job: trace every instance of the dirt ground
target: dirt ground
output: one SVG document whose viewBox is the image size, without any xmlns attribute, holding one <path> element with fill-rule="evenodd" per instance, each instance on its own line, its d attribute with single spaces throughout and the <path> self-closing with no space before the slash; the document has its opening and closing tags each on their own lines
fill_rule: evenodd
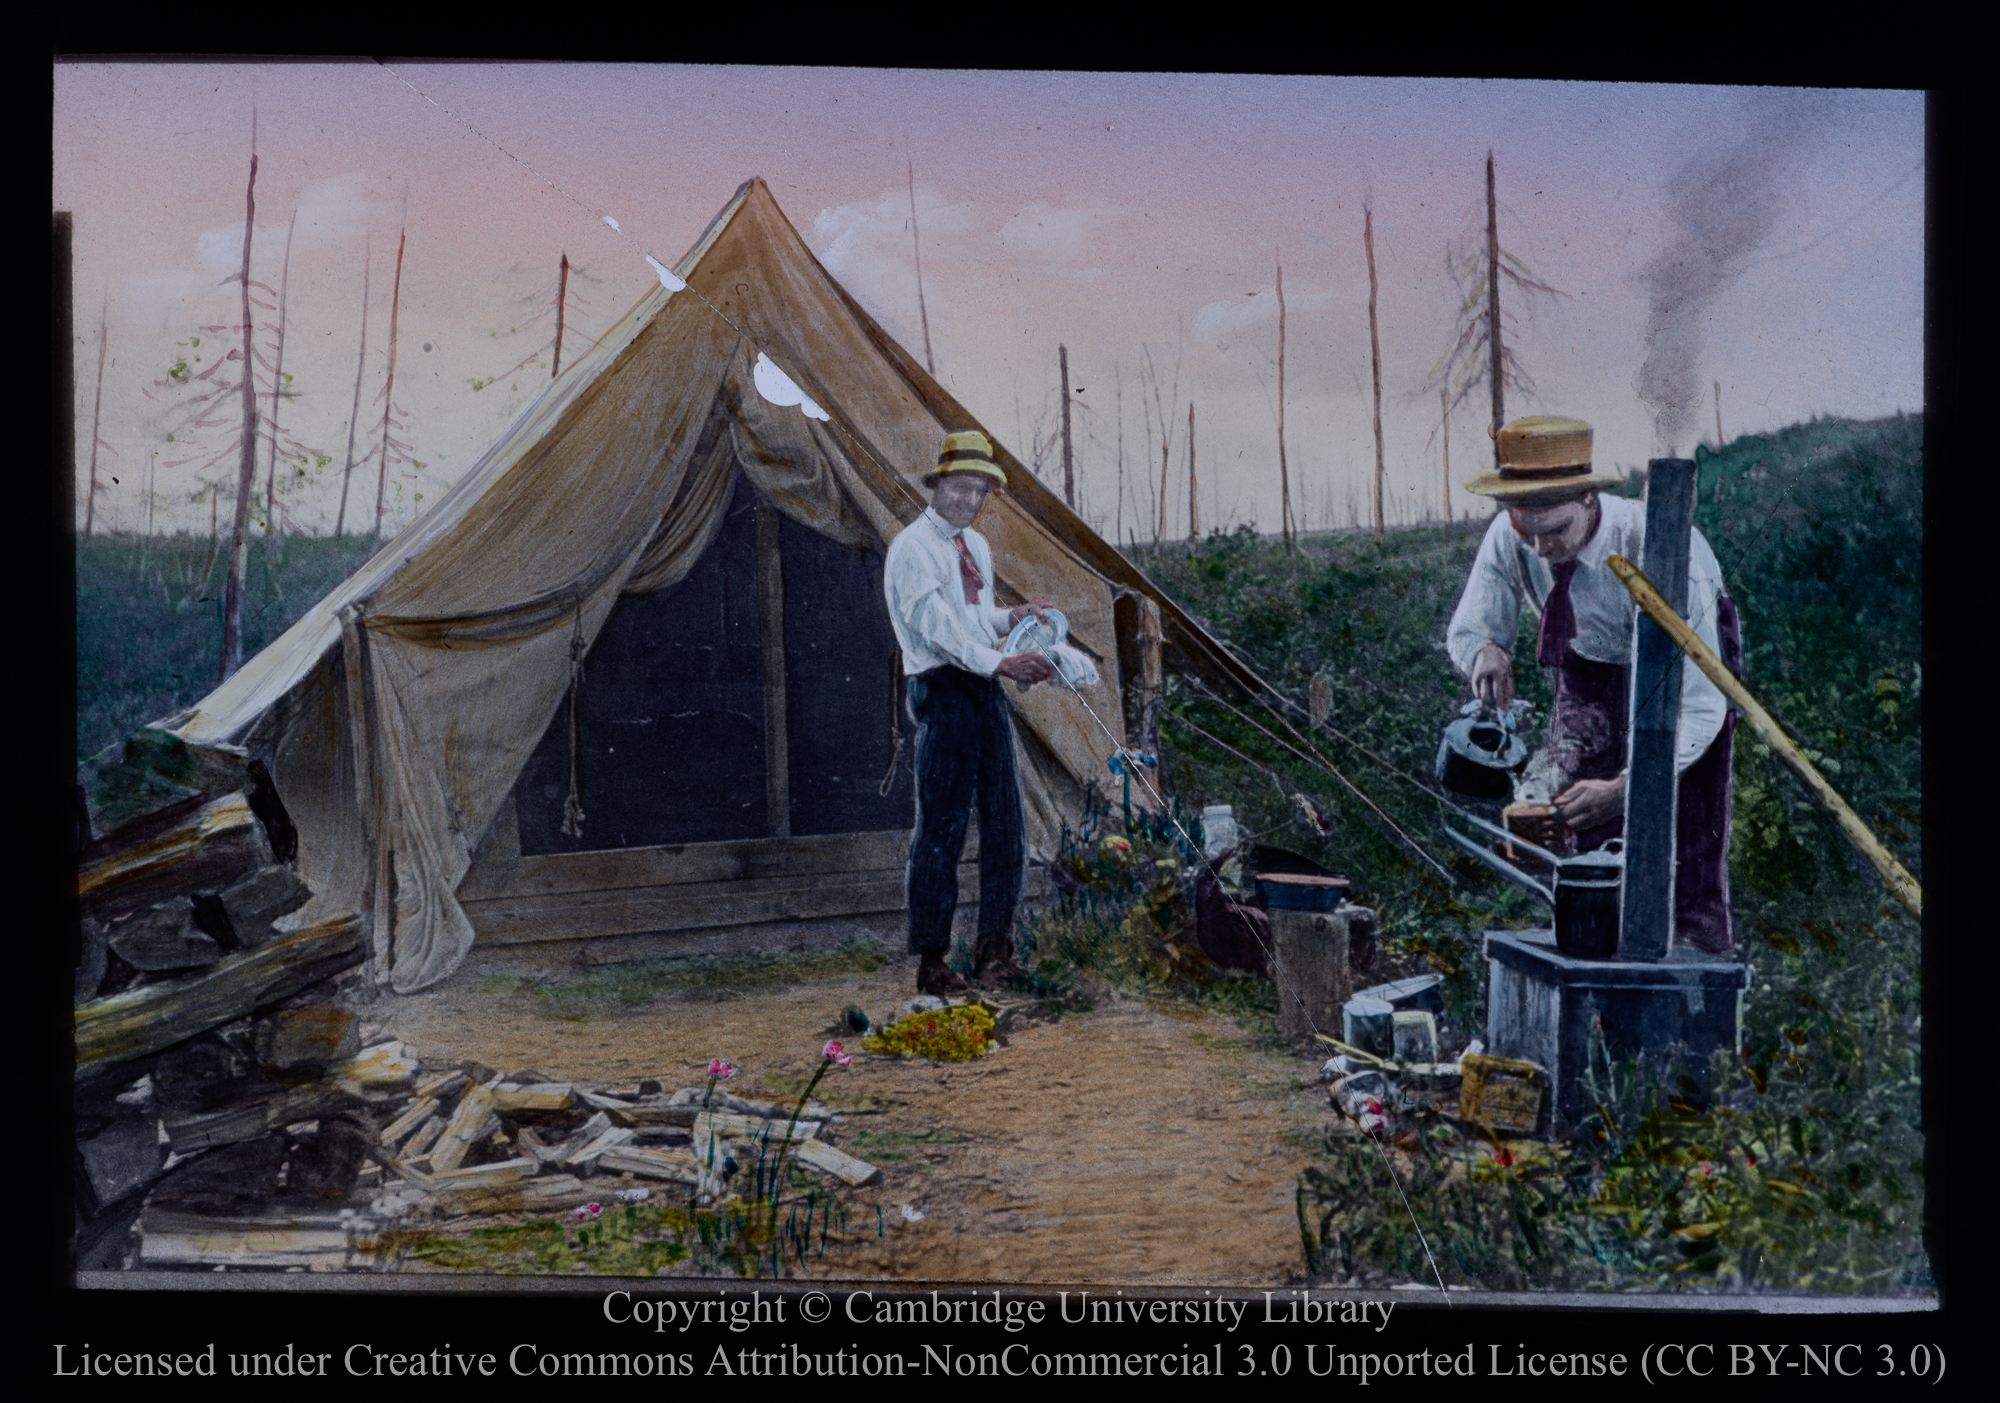
<svg viewBox="0 0 2000 1403">
<path fill-rule="evenodd" d="M 882 1182 L 841 1192 L 851 1230 L 813 1274 L 908 1281 L 1261 1287 L 1280 1284 L 1303 1270 L 1293 1185 L 1331 1115 L 1310 1056 L 1252 1038 L 1232 1020 L 1177 1002 L 1103 994 L 1092 1011 L 1020 1029 L 993 1055 L 950 1064 L 857 1052 L 851 1067 L 831 1070 L 815 1098 L 855 1108 L 822 1135 L 884 1170 Z M 892 960 L 874 973 L 837 973 L 705 1001 L 664 992 L 631 1009 L 581 1023 L 552 1016 L 530 990 L 552 972 L 472 966 L 436 990 L 374 1004 L 367 1016 L 432 1062 L 471 1058 L 495 1069 L 629 1085 L 650 1077 L 670 1089 L 701 1084 L 710 1057 L 729 1057 L 741 1070 L 728 1089 L 744 1096 L 791 1099 L 850 1003 L 877 1017 L 898 1010 L 914 991 L 914 959 Z"/>
</svg>

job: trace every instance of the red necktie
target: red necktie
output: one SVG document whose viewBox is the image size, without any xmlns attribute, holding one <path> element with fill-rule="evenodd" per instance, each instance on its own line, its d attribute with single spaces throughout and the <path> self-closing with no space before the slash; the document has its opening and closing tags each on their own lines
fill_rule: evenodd
<svg viewBox="0 0 2000 1403">
<path fill-rule="evenodd" d="M 1543 607 L 1538 643 L 1537 662 L 1544 667 L 1558 667 L 1563 664 L 1565 651 L 1578 632 L 1570 590 L 1571 579 L 1578 565 L 1576 560 L 1551 564 L 1554 585 Z"/>
<path fill-rule="evenodd" d="M 957 533 L 952 539 L 959 555 L 960 571 L 966 603 L 976 605 L 979 601 L 980 592 L 984 583 L 983 578 L 962 535 Z"/>
</svg>

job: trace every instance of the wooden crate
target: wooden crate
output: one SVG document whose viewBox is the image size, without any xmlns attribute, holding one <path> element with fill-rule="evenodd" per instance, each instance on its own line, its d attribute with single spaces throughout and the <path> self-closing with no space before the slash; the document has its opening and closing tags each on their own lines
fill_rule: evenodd
<svg viewBox="0 0 2000 1403">
<path fill-rule="evenodd" d="M 1461 1058 L 1460 1118 L 1490 1127 L 1495 1132 L 1519 1135 L 1539 1134 L 1543 1127 L 1547 1084 L 1542 1070 L 1531 1062 L 1511 1058 L 1473 1054 Z"/>
</svg>

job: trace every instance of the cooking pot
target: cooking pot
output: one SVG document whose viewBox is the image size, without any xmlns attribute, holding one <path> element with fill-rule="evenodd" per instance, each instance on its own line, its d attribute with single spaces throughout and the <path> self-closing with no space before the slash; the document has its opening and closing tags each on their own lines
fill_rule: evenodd
<svg viewBox="0 0 2000 1403">
<path fill-rule="evenodd" d="M 1467 797 L 1484 799 L 1507 798 L 1513 793 L 1513 778 L 1524 768 L 1529 757 L 1529 744 L 1520 731 L 1524 727 L 1527 704 L 1519 701 L 1506 710 L 1496 711 L 1479 702 L 1468 703 L 1459 719 L 1445 726 L 1435 762 L 1435 778 L 1441 786 Z"/>
<path fill-rule="evenodd" d="M 1560 856 L 1529 843 L 1505 829 L 1466 814 L 1468 821 L 1509 843 L 1514 850 L 1527 853 L 1551 871 L 1548 883 L 1541 882 L 1491 851 L 1484 844 L 1445 824 L 1442 831 L 1452 842 L 1549 907 L 1553 913 L 1556 944 L 1561 953 L 1573 958 L 1595 960 L 1614 958 L 1617 954 L 1624 861 L 1621 840 L 1613 839 L 1602 848 L 1577 856 Z"/>
</svg>

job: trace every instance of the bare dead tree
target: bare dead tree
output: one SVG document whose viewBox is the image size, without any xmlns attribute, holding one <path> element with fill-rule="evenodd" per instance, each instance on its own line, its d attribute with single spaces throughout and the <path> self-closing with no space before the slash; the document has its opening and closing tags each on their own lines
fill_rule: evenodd
<svg viewBox="0 0 2000 1403">
<path fill-rule="evenodd" d="M 253 119 L 252 151 L 246 197 L 246 215 L 241 268 L 243 372 L 242 376 L 243 422 L 234 516 L 224 594 L 224 618 L 219 680 L 225 680 L 240 666 L 242 658 L 241 627 L 242 566 L 245 553 L 247 515 L 254 482 L 258 417 L 252 364 L 254 325 L 252 318 L 250 269 L 254 226 L 254 186 L 257 168 Z"/>
<path fill-rule="evenodd" d="M 1114 521 L 1113 544 L 1123 543 L 1122 511 L 1125 489 L 1122 407 L 1122 367 L 1114 361 L 1117 448 L 1116 452 L 1117 468 L 1117 500 Z"/>
<path fill-rule="evenodd" d="M 374 522 L 374 534 L 379 540 L 385 504 L 386 480 L 392 444 L 408 452 L 408 447 L 392 439 L 391 427 L 402 427 L 394 423 L 396 406 L 392 396 L 396 364 L 400 282 L 407 233 L 406 228 L 399 234 L 397 261 L 393 287 L 387 377 L 381 396 L 385 406 L 380 426 L 382 433 L 378 467 L 378 489 Z"/>
<path fill-rule="evenodd" d="M 273 385 L 270 395 L 273 401 L 272 412 L 269 418 L 271 445 L 266 494 L 266 527 L 267 541 L 275 538 L 278 530 L 275 495 L 276 469 L 280 451 L 278 427 L 280 403 L 289 395 L 282 368 L 283 364 L 288 301 L 289 266 L 298 213 L 295 205 L 288 230 L 278 301 L 278 316 L 275 361 L 272 365 Z"/>
<path fill-rule="evenodd" d="M 1195 448 L 1195 404 L 1190 400 L 1188 415 L 1189 503 L 1190 523 L 1189 541 L 1191 549 L 1199 546 L 1199 526 Z"/>
<path fill-rule="evenodd" d="M 1282 255 L 1276 259 L 1276 293 L 1279 311 L 1278 398 L 1277 406 L 1279 459 L 1281 474 L 1281 528 L 1288 558 L 1293 554 L 1293 517 L 1290 493 L 1284 422 L 1285 398 L 1286 310 L 1282 285 Z"/>
<path fill-rule="evenodd" d="M 1364 205 L 1364 243 L 1369 279 L 1369 316 L 1373 386 L 1373 425 L 1375 445 L 1375 471 L 1373 483 L 1374 531 L 1379 544 L 1384 534 L 1384 492 L 1385 458 L 1381 406 L 1382 375 L 1377 308 L 1378 284 L 1372 233 L 1372 209 Z"/>
<path fill-rule="evenodd" d="M 360 325 L 360 343 L 352 410 L 350 416 L 346 462 L 343 472 L 341 492 L 335 530 L 335 536 L 342 534 L 352 472 L 355 467 L 354 448 L 366 362 L 366 335 L 372 265 L 372 227 L 371 223 L 364 255 L 364 281 Z"/>
<path fill-rule="evenodd" d="M 1059 367 L 1061 402 L 1062 459 L 1065 503 L 1073 512 L 1075 508 L 1074 473 L 1069 375 L 1066 346 L 1059 343 Z"/>
<path fill-rule="evenodd" d="M 913 157 L 908 160 L 908 183 L 916 280 L 927 371 L 935 377 L 935 369 L 921 274 L 921 249 L 914 192 L 914 180 Z"/>
<path fill-rule="evenodd" d="M 1451 478 L 1449 460 L 1449 409 L 1447 393 L 1444 387 L 1439 386 L 1439 392 L 1443 438 L 1443 489 L 1442 496 L 1444 521 L 1448 524 L 1452 521 L 1450 496 Z"/>
<path fill-rule="evenodd" d="M 108 344 L 108 310 L 100 310 L 100 355 L 94 405 L 88 491 L 84 539 L 89 540 L 92 533 L 95 498 L 99 491 L 97 479 L 97 453 L 100 446 L 110 448 L 100 437 L 102 389 Z"/>
<path fill-rule="evenodd" d="M 1504 423 L 1504 358 L 1500 317 L 1500 252 L 1497 231 L 1497 212 L 1495 164 L 1490 148 L 1486 169 L 1488 274 L 1487 281 L 1488 339 L 1493 351 L 1489 356 L 1492 403 L 1490 431 L 1494 438 L 1496 470 L 1498 466 L 1497 434 Z"/>
<path fill-rule="evenodd" d="M 556 304 L 556 322 L 551 371 L 551 379 L 558 378 L 563 338 L 568 279 L 570 266 L 564 249 L 560 258 L 558 289 Z"/>
</svg>

